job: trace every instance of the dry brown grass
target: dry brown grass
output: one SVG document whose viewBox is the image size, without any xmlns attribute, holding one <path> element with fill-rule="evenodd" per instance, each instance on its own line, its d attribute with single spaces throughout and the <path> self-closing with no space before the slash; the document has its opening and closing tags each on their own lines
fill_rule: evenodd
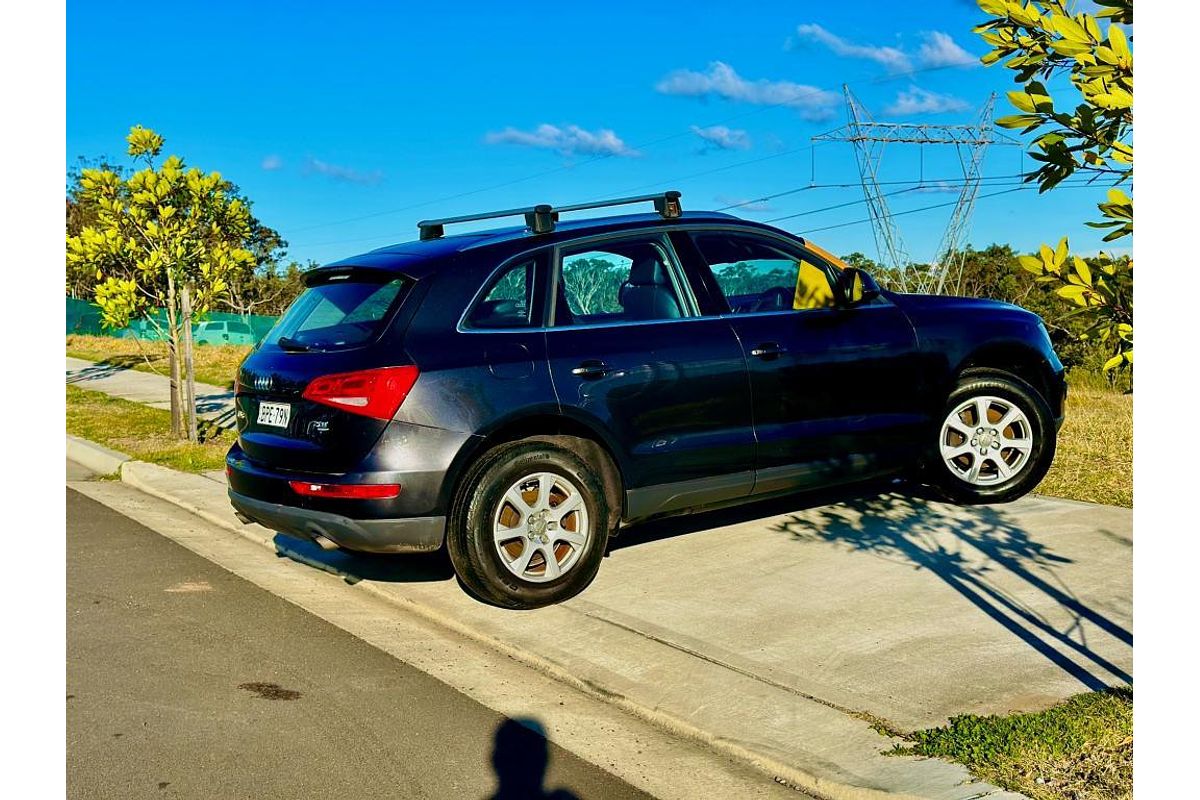
<svg viewBox="0 0 1200 800">
<path fill-rule="evenodd" d="M 110 363 L 138 370 L 168 376 L 169 372 L 166 343 L 125 338 L 83 335 L 67 335 L 66 340 L 66 355 L 87 360 Z M 250 350 L 250 346 L 228 345 L 204 345 L 194 347 L 194 365 L 196 381 L 231 389 L 237 368 Z"/>
<path fill-rule="evenodd" d="M 1133 396 L 1104 386 L 1101 382 L 1073 376 L 1068 394 L 1064 426 L 1060 432 L 1057 452 L 1051 469 L 1036 491 L 1041 494 L 1091 502 L 1132 507 L 1133 497 L 1132 466 L 1133 428 Z"/>
</svg>

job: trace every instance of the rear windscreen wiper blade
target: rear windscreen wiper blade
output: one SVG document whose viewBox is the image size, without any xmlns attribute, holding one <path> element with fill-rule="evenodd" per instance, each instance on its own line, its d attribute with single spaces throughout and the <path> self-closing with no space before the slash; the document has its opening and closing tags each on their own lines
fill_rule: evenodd
<svg viewBox="0 0 1200 800">
<path fill-rule="evenodd" d="M 291 352 L 303 352 L 311 350 L 309 346 L 289 337 L 283 336 L 278 339 L 277 343 L 281 349 Z"/>
</svg>

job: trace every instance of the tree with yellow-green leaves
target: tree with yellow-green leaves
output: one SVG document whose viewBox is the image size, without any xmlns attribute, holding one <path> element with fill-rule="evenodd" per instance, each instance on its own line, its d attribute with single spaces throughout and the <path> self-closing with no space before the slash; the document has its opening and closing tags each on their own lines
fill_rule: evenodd
<svg viewBox="0 0 1200 800">
<path fill-rule="evenodd" d="M 249 207 L 218 172 L 204 173 L 174 154 L 157 164 L 165 139 L 151 130 L 134 125 L 127 138 L 129 155 L 143 167 L 125 177 L 110 169 L 85 169 L 80 177 L 81 190 L 96 212 L 95 220 L 66 240 L 67 265 L 96 271 L 95 299 L 107 328 L 123 328 L 139 318 L 147 321 L 168 344 L 171 384 L 172 431 L 178 436 L 197 441 L 191 323 L 228 292 L 230 279 L 255 265 L 255 256 L 247 247 L 252 222 Z M 165 323 L 154 311 L 165 308 Z"/>
<path fill-rule="evenodd" d="M 978 0 L 978 5 L 991 18 L 974 29 L 992 49 L 980 59 L 986 66 L 1000 62 L 1015 73 L 1014 79 L 1022 88 L 1007 95 L 1020 113 L 995 120 L 998 125 L 1035 135 L 1029 154 L 1040 166 L 1025 179 L 1039 184 L 1039 191 L 1046 192 L 1077 172 L 1091 176 L 1099 185 L 1108 184 L 1106 200 L 1097 204 L 1102 220 L 1085 223 L 1108 231 L 1103 240 L 1107 243 L 1133 234 L 1133 200 L 1122 187 L 1131 184 L 1133 172 L 1133 42 L 1124 27 L 1132 24 L 1132 0 L 1096 0 L 1097 14 L 1073 13 L 1073 3 L 1063 0 Z M 1112 347 L 1105 369 L 1133 368 L 1132 261 L 1104 255 L 1090 263 L 1071 254 L 1067 236 L 1054 247 L 1044 244 L 1037 255 L 1021 256 L 1021 266 L 1038 276 L 1036 280 L 1057 285 L 1057 293 L 1089 322 L 1085 334 Z M 1065 75 L 1076 94 L 1066 104 L 1052 97 L 1044 82 Z"/>
</svg>

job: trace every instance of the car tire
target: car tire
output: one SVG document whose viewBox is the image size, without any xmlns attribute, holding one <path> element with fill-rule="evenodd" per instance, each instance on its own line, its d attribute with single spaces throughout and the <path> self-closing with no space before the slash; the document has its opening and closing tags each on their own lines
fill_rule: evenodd
<svg viewBox="0 0 1200 800">
<path fill-rule="evenodd" d="M 617 523 L 617 513 L 607 502 L 602 467 L 583 456 L 590 448 L 569 445 L 583 443 L 570 437 L 533 437 L 501 445 L 485 453 L 465 474 L 452 507 L 447 534 L 447 549 L 458 577 L 477 598 L 506 608 L 530 609 L 561 602 L 579 593 L 593 581 L 607 547 L 608 536 Z"/>
<path fill-rule="evenodd" d="M 1033 490 L 1042 481 L 1055 455 L 1057 430 L 1051 410 L 1042 395 L 1028 383 L 1013 375 L 997 371 L 975 371 L 963 374 L 948 397 L 937 423 L 933 443 L 926 457 L 926 470 L 934 486 L 951 501 L 966 504 L 1001 503 L 1016 499 Z"/>
</svg>

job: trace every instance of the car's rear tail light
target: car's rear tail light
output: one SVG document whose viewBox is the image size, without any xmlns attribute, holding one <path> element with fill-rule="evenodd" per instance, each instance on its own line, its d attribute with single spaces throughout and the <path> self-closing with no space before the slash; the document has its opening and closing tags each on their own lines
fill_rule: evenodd
<svg viewBox="0 0 1200 800">
<path fill-rule="evenodd" d="M 289 481 L 291 488 L 297 493 L 305 496 L 351 499 L 387 499 L 396 497 L 400 494 L 401 486 L 397 484 L 321 484 L 302 481 Z"/>
<path fill-rule="evenodd" d="M 417 366 L 401 366 L 327 375 L 312 380 L 302 394 L 305 399 L 337 408 L 353 413 L 384 420 L 392 419 L 420 375 Z"/>
</svg>

